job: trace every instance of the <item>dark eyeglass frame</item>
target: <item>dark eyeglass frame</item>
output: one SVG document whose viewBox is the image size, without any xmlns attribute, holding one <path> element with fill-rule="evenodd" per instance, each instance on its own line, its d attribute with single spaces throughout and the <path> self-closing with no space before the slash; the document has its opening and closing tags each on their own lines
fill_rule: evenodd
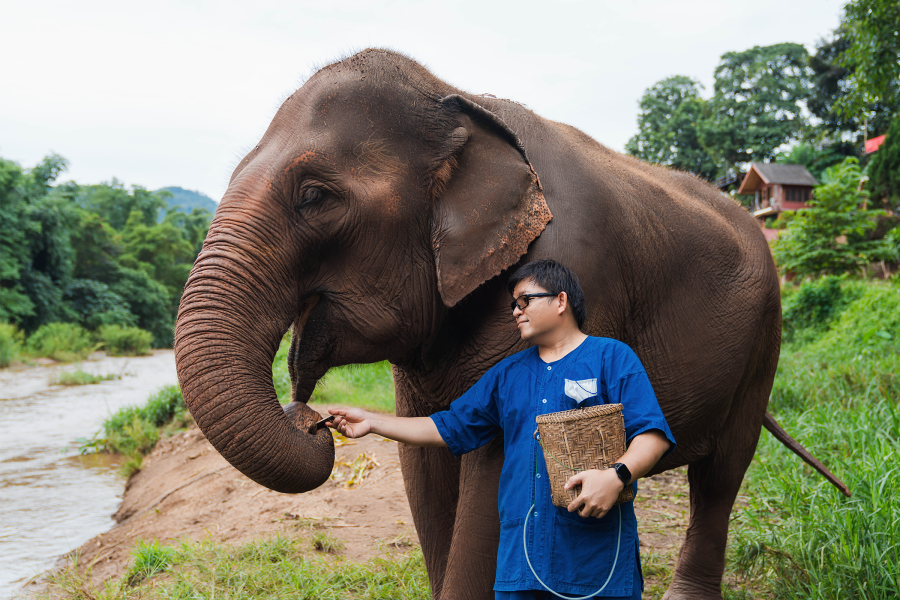
<svg viewBox="0 0 900 600">
<path fill-rule="evenodd" d="M 545 293 L 523 294 L 512 301 L 511 306 L 511 310 L 514 312 L 517 307 L 519 310 L 524 311 L 530 303 L 531 298 L 544 297 L 555 297 L 559 294 L 554 294 L 549 292 Z M 520 305 L 519 301 L 524 298 L 524 305 Z"/>
</svg>

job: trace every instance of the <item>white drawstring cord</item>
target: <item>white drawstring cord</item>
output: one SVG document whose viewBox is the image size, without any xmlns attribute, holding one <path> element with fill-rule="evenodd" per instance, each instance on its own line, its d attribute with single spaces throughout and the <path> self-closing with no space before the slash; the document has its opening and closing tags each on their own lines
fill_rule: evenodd
<svg viewBox="0 0 900 600">
<path fill-rule="evenodd" d="M 532 573 L 537 580 L 547 591 L 560 598 L 567 600 L 585 600 L 593 597 L 605 589 L 610 581 L 616 566 L 620 548 L 622 519 L 621 516 L 621 505 L 617 505 L 619 519 L 617 544 L 615 558 L 609 575 L 603 586 L 593 593 L 585 596 L 575 597 L 565 596 L 556 592 L 546 585 L 539 577 L 535 571 L 530 561 L 527 548 L 527 522 L 534 507 L 533 503 L 525 517 L 523 528 L 523 546 L 525 553 L 527 563 Z"/>
</svg>

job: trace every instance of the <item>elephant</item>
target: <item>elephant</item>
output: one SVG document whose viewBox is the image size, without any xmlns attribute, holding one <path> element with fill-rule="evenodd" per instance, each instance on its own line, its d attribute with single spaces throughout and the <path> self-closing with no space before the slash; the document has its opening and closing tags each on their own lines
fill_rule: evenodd
<svg viewBox="0 0 900 600">
<path fill-rule="evenodd" d="M 321 68 L 284 101 L 259 143 L 237 164 L 185 287 L 177 319 L 174 345 L 179 379 L 187 406 L 210 443 L 236 468 L 260 484 L 283 493 L 302 493 L 325 483 L 333 467 L 334 449 L 330 431 L 313 427 L 320 416 L 306 404 L 317 382 L 333 366 L 390 360 L 399 416 L 427 416 L 445 408 L 501 359 L 524 349 L 510 311 L 505 278 L 526 261 L 551 257 L 574 270 L 587 298 L 586 334 L 617 339 L 631 346 L 644 365 L 678 445 L 649 474 L 688 465 L 691 518 L 666 599 L 720 598 L 729 514 L 763 426 L 841 486 L 766 413 L 781 346 L 780 284 L 768 246 L 754 218 L 731 199 L 693 175 L 620 155 L 572 126 L 542 118 L 518 102 L 464 92 L 442 81 L 412 59 L 390 50 L 368 49 Z M 500 526 L 496 502 L 503 452 L 500 438 L 458 460 L 445 448 L 400 447 L 401 470 L 435 599 L 491 598 Z M 292 330 L 288 359 L 293 399 L 282 409 L 274 392 L 271 368 L 281 338 Z"/>
</svg>

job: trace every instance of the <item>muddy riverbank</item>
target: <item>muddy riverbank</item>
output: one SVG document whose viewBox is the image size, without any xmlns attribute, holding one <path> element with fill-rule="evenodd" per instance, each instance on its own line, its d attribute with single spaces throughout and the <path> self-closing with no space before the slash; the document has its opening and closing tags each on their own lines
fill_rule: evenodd
<svg viewBox="0 0 900 600">
<path fill-rule="evenodd" d="M 53 565 L 59 556 L 72 550 L 116 524 L 111 518 L 121 501 L 125 480 L 117 474 L 118 458 L 107 455 L 79 456 L 76 438 L 89 438 L 98 432 L 104 419 L 121 407 L 142 404 L 157 388 L 177 382 L 173 352 L 165 349 L 146 357 L 107 357 L 99 353 L 78 365 L 61 365 L 44 359 L 31 366 L 22 365 L 0 370 L 0 598 L 12 597 L 26 581 Z M 96 384 L 72 387 L 53 385 L 50 381 L 62 370 L 71 371 L 78 368 L 96 375 L 114 375 L 118 378 Z"/>
<path fill-rule="evenodd" d="M 84 590 L 100 589 L 104 582 L 120 579 L 132 562 L 131 553 L 138 540 L 159 540 L 166 544 L 207 539 L 228 544 L 238 544 L 277 534 L 296 536 L 302 528 L 322 527 L 342 543 L 341 556 L 354 561 L 364 561 L 385 551 L 405 552 L 418 544 L 399 469 L 398 444 L 375 435 L 351 441 L 335 448 L 339 477 L 310 492 L 297 495 L 282 494 L 263 488 L 236 471 L 216 452 L 196 427 L 160 442 L 144 463 L 144 468 L 129 480 L 112 528 L 90 540 L 65 559 L 71 565 L 76 559 L 79 571 L 87 574 Z M 663 590 L 683 536 L 688 514 L 685 470 L 679 470 L 641 481 L 642 491 L 636 503 L 648 589 Z M 352 467 L 371 460 L 361 485 L 346 485 Z M 312 406 L 323 415 L 328 407 Z"/>
</svg>

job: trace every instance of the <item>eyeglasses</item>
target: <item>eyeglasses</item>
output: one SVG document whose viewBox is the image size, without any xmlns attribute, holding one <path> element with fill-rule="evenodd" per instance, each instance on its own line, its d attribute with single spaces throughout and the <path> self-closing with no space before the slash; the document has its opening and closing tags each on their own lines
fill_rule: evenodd
<svg viewBox="0 0 900 600">
<path fill-rule="evenodd" d="M 511 304 L 511 309 L 514 313 L 516 307 L 523 311 L 529 304 L 531 298 L 542 297 L 554 297 L 558 294 L 548 293 L 536 293 L 534 294 L 524 294 L 515 299 Z"/>
</svg>

